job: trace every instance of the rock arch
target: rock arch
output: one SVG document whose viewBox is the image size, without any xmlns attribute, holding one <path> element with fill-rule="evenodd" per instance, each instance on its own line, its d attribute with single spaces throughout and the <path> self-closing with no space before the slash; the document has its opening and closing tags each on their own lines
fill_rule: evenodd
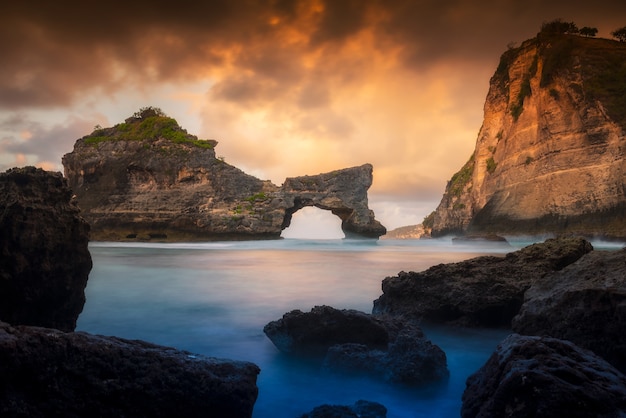
<svg viewBox="0 0 626 418">
<path fill-rule="evenodd" d="M 86 137 L 77 140 L 73 151 L 63 157 L 65 174 L 81 209 L 81 214 L 90 224 L 90 239 L 104 241 L 186 241 L 264 239 L 278 239 L 284 229 L 290 225 L 293 214 L 302 208 L 310 206 L 329 211 L 341 220 L 341 228 L 346 238 L 377 238 L 386 233 L 385 227 L 378 222 L 368 206 L 367 192 L 373 181 L 373 168 L 370 164 L 314 175 L 287 178 L 281 187 L 249 175 L 216 157 L 214 148 L 199 147 L 192 143 L 173 143 L 165 138 L 138 140 L 120 139 L 89 143 Z"/>
<path fill-rule="evenodd" d="M 286 204 L 285 213 L 281 229 L 285 229 L 290 225 L 293 214 L 304 207 L 311 206 L 330 211 L 341 219 L 341 228 L 347 238 L 377 238 L 386 233 L 386 228 L 375 219 L 374 212 L 368 208 L 367 191 L 372 184 L 373 176 L 373 168 L 371 164 L 365 164 L 361 166 L 343 169 L 312 176 L 303 176 L 287 178 L 280 189 Z"/>
</svg>

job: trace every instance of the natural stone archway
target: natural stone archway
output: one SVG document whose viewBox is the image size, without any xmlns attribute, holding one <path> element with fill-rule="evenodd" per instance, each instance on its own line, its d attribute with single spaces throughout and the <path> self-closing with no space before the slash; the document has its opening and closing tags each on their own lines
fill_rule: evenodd
<svg viewBox="0 0 626 418">
<path fill-rule="evenodd" d="M 170 118 L 150 116 L 143 118 L 130 118 L 123 124 L 98 130 L 76 141 L 73 151 L 63 156 L 64 172 L 85 218 L 91 226 L 91 239 L 98 241 L 192 241 L 258 239 L 278 239 L 291 222 L 292 215 L 301 208 L 311 206 L 330 211 L 342 221 L 341 229 L 346 237 L 377 238 L 387 232 L 368 207 L 367 191 L 371 185 L 373 168 L 371 164 L 316 175 L 287 178 L 282 187 L 247 174 L 216 156 L 217 141 L 200 139 L 187 133 Z M 153 130 L 146 130 L 164 128 L 153 136 Z"/>
<path fill-rule="evenodd" d="M 346 237 L 341 228 L 341 219 L 328 210 L 324 210 L 316 207 L 309 206 L 297 211 L 293 215 L 289 226 L 281 232 L 280 238 L 297 239 L 342 239 Z"/>
<path fill-rule="evenodd" d="M 312 176 L 301 176 L 286 179 L 281 189 L 286 204 L 285 215 L 281 229 L 287 228 L 290 224 L 293 214 L 304 207 L 311 206 L 330 211 L 341 219 L 341 228 L 347 238 L 356 237 L 366 237 L 377 238 L 386 233 L 386 229 L 375 218 L 373 211 L 369 209 L 368 204 L 367 191 L 371 185 L 373 168 L 371 164 L 365 164 L 361 166 L 339 170 Z"/>
</svg>

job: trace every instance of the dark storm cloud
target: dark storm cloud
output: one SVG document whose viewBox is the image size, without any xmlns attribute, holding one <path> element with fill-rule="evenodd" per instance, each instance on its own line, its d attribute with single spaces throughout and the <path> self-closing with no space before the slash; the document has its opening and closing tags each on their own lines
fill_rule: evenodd
<svg viewBox="0 0 626 418">
<path fill-rule="evenodd" d="M 218 1 L 190 3 L 187 7 L 184 2 L 141 1 L 124 3 L 104 2 L 11 2 L 2 8 L 0 15 L 0 52 L 3 62 L 0 68 L 0 106 L 9 107 L 65 105 L 69 103 L 76 95 L 94 87 L 110 88 L 117 85 L 120 68 L 126 72 L 125 77 L 133 77 L 150 82 L 188 76 L 199 67 L 220 66 L 224 58 L 214 50 L 243 41 L 256 32 L 254 24 L 261 14 L 262 2 L 244 2 Z M 237 32 L 245 28 L 251 32 Z"/>
<path fill-rule="evenodd" d="M 601 26 L 607 36 L 612 24 L 618 24 L 612 16 L 626 16 L 626 2 L 616 1 L 603 2 L 602 7 L 592 2 L 579 0 L 569 1 L 525 0 L 485 0 L 481 1 L 453 0 L 443 0 L 438 2 L 405 0 L 393 2 L 388 9 L 390 18 L 382 24 L 381 32 L 386 33 L 393 38 L 393 42 L 405 48 L 404 55 L 408 65 L 418 67 L 428 66 L 432 61 L 453 60 L 458 61 L 481 61 L 496 62 L 499 56 L 510 42 L 521 42 L 536 35 L 542 23 L 558 18 L 575 21 L 581 26 Z"/>
<path fill-rule="evenodd" d="M 0 153 L 7 154 L 37 155 L 40 161 L 54 162 L 58 160 L 60 156 L 65 151 L 69 152 L 75 140 L 91 130 L 94 127 L 86 120 L 74 118 L 64 123 L 48 127 L 36 122 L 21 114 L 16 114 L 0 121 L 0 129 L 5 129 L 9 130 L 15 127 L 19 127 L 23 131 L 28 133 L 28 138 L 25 140 L 13 137 L 7 137 L 0 139 Z"/>
<path fill-rule="evenodd" d="M 324 11 L 318 25 L 311 38 L 312 44 L 323 44 L 327 42 L 335 42 L 343 40 L 360 31 L 370 23 L 366 19 L 366 12 L 376 2 L 371 2 L 356 0 L 342 0 L 338 1 L 325 1 Z"/>
<path fill-rule="evenodd" d="M 343 47 L 365 30 L 372 33 L 380 50 L 399 48 L 405 65 L 420 71 L 436 63 L 450 61 L 455 63 L 487 61 L 491 67 L 507 44 L 534 36 L 542 22 L 559 17 L 574 20 L 581 25 L 597 26 L 606 36 L 609 31 L 626 23 L 626 2 L 614 0 L 599 4 L 587 1 L 495 0 L 472 1 L 464 0 L 224 0 L 201 2 L 193 1 L 69 2 L 26 1 L 6 3 L 0 12 L 0 108 L 67 105 L 81 95 L 96 89 L 113 90 L 128 84 L 163 82 L 205 76 L 213 71 L 232 72 L 221 77 L 230 87 L 223 87 L 220 94 L 227 99 L 230 91 L 240 98 L 243 93 L 233 88 L 242 78 L 257 77 L 268 99 L 275 92 L 266 86 L 272 82 L 283 84 L 285 89 L 293 87 L 306 78 L 300 60 L 304 54 L 320 51 L 322 56 L 342 52 Z M 260 94 L 258 87 L 249 93 L 256 98 Z M 347 68 L 334 68 L 333 72 L 344 72 Z M 302 42 L 293 42 L 300 35 Z M 326 65 L 323 59 L 316 65 Z"/>
</svg>

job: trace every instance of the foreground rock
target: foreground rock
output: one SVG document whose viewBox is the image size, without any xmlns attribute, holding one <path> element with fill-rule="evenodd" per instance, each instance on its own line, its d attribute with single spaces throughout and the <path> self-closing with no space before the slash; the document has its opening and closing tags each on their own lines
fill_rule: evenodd
<svg viewBox="0 0 626 418">
<path fill-rule="evenodd" d="M 259 372 L 258 367 L 250 363 L 222 360 L 194 355 L 190 353 L 143 342 L 91 335 L 84 333 L 66 333 L 44 328 L 20 326 L 14 327 L 0 321 L 0 416 L 16 416 L 42 417 L 46 416 L 101 417 L 183 417 L 251 417 L 257 394 L 256 378 Z"/>
<path fill-rule="evenodd" d="M 522 334 L 535 335 L 546 335 L 571 341 L 582 347 L 589 349 L 601 356 L 623 372 L 626 372 L 626 249 L 619 251 L 595 251 L 586 255 L 576 262 L 536 283 L 525 293 L 525 301 L 519 314 L 512 322 L 514 331 Z"/>
<path fill-rule="evenodd" d="M 405 325 L 402 329 L 391 341 L 385 350 L 373 349 L 363 344 L 350 343 L 340 344 L 329 347 L 324 362 L 324 366 L 334 372 L 366 374 L 393 383 L 418 386 L 444 380 L 449 377 L 446 355 L 441 349 L 426 338 L 421 330 L 415 326 Z"/>
<path fill-rule="evenodd" d="M 331 405 L 322 405 L 315 408 L 310 412 L 301 416 L 300 418 L 386 418 L 387 414 L 387 409 L 379 403 L 359 400 L 353 406 Z"/>
<path fill-rule="evenodd" d="M 549 273 L 562 269 L 593 249 L 590 243 L 581 238 L 548 239 L 543 243 L 531 245 L 502 257 L 488 256 L 479 257 L 457 263 L 437 265 L 422 272 L 401 272 L 395 277 L 389 277 L 383 280 L 382 285 L 383 294 L 374 303 L 373 314 L 403 315 L 422 320 L 468 326 L 508 327 L 522 305 L 525 291 L 534 283 L 541 280 Z"/>
<path fill-rule="evenodd" d="M 525 336 L 514 334 L 503 341 L 484 366 L 477 372 L 468 378 L 463 400 L 461 416 L 465 418 L 476 417 L 546 418 L 559 417 L 617 417 L 626 415 L 626 377 L 608 363 L 591 352 L 580 348 L 570 342 L 556 339 Z"/>
<path fill-rule="evenodd" d="M 367 192 L 373 181 L 373 167 L 369 164 L 317 175 L 287 178 L 281 187 L 247 174 L 216 156 L 217 141 L 200 139 L 187 133 L 175 120 L 164 115 L 159 109 L 147 108 L 114 127 L 97 129 L 89 135 L 76 140 L 73 151 L 63 156 L 64 170 L 85 217 L 92 226 L 92 239 L 122 241 L 151 240 L 170 241 L 242 239 L 276 239 L 289 226 L 294 213 L 304 207 L 311 206 L 330 211 L 342 220 L 342 229 L 347 237 L 377 238 L 387 232 L 368 207 Z"/>
<path fill-rule="evenodd" d="M 281 352 L 294 355 L 303 356 L 324 357 L 329 347 L 337 344 L 352 343 L 362 344 L 372 348 L 385 349 L 389 342 L 389 335 L 383 322 L 365 313 L 354 310 L 340 310 L 327 306 L 317 306 L 307 313 L 297 310 L 286 313 L 281 319 L 268 323 L 264 328 L 264 332 Z"/>
<path fill-rule="evenodd" d="M 31 167 L 11 169 L 0 175 L 0 319 L 14 324 L 36 325 L 70 331 L 75 328 L 78 316 L 82 310 L 85 300 L 84 291 L 92 264 L 88 248 L 89 226 L 80 215 L 80 211 L 72 200 L 72 193 L 60 173 L 53 173 Z"/>
<path fill-rule="evenodd" d="M 301 357 L 323 359 L 324 366 L 332 371 L 372 375 L 390 382 L 412 385 L 418 385 L 446 379 L 449 375 L 445 353 L 438 347 L 427 340 L 422 331 L 415 325 L 398 318 L 389 318 L 377 317 L 353 310 L 340 310 L 327 306 L 316 306 L 308 313 L 297 310 L 286 313 L 283 318 L 269 323 L 264 328 L 265 333 L 281 352 Z"/>
</svg>

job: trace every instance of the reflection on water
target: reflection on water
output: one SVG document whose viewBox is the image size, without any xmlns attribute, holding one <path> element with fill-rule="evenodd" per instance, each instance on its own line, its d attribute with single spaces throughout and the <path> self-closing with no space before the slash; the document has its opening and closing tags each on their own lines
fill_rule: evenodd
<svg viewBox="0 0 626 418">
<path fill-rule="evenodd" d="M 304 240 L 285 239 L 272 241 L 192 243 L 188 244 L 148 244 L 92 243 L 90 247 L 94 263 L 86 291 L 87 301 L 76 330 L 148 341 L 211 356 L 251 361 L 259 365 L 262 370 L 258 380 L 259 394 L 254 417 L 295 417 L 323 403 L 352 405 L 359 398 L 379 402 L 389 408 L 388 417 L 458 416 L 466 377 L 482 365 L 506 332 L 439 328 L 426 329 L 427 336 L 446 351 L 451 375 L 447 383 L 418 389 L 398 387 L 364 378 L 338 376 L 286 358 L 280 354 L 262 332 L 263 326 L 293 309 L 310 310 L 313 306 L 322 304 L 371 312 L 372 303 L 381 293 L 381 280 L 402 271 L 421 271 L 435 264 L 458 261 L 482 254 L 503 254 L 513 249 L 497 244 L 478 247 L 443 240 L 413 241 Z"/>
</svg>

